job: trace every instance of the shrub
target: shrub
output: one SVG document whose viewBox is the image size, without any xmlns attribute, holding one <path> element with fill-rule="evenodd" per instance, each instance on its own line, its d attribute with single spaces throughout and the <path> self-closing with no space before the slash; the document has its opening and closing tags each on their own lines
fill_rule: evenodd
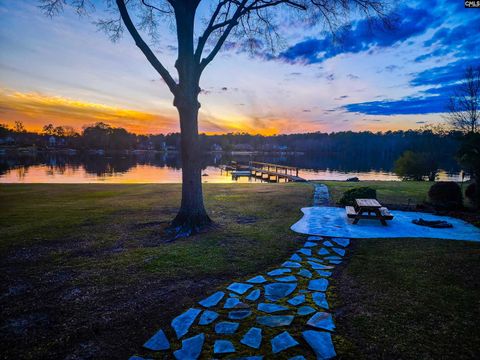
<svg viewBox="0 0 480 360">
<path fill-rule="evenodd" d="M 422 181 L 426 176 L 429 181 L 434 181 L 436 177 L 438 169 L 436 162 L 431 155 L 423 153 L 417 153 L 410 151 L 406 151 L 395 161 L 394 172 L 405 180 L 409 180 Z"/>
<path fill-rule="evenodd" d="M 462 207 L 462 194 L 460 186 L 454 182 L 450 182 L 442 181 L 436 183 L 430 187 L 428 194 L 430 201 L 436 208 L 441 209 L 448 210 L 453 209 L 457 209 Z"/>
<path fill-rule="evenodd" d="M 348 205 L 352 206 L 354 204 L 354 200 L 360 198 L 367 198 L 376 199 L 376 190 L 372 188 L 368 187 L 357 187 L 359 188 L 354 188 L 349 190 L 344 193 L 342 197 L 339 201 L 338 203 L 341 205 L 347 206 Z"/>
</svg>

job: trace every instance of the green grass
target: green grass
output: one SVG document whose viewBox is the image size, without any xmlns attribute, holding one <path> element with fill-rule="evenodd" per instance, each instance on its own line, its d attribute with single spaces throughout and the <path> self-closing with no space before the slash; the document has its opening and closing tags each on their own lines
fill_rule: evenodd
<svg viewBox="0 0 480 360">
<path fill-rule="evenodd" d="M 370 239 L 356 241 L 346 267 L 338 272 L 332 284 L 333 298 L 338 335 L 334 338 L 338 354 L 341 358 L 352 359 L 472 359 L 480 357 L 480 333 L 477 328 L 480 321 L 480 243 L 425 239 Z"/>
<path fill-rule="evenodd" d="M 169 242 L 164 229 L 177 212 L 182 187 L 178 184 L 120 185 L 0 185 L 0 204 L 2 215 L 0 219 L 0 271 L 7 296 L 0 298 L 0 305 L 7 323 L 12 324 L 3 338 L 10 357 L 31 358 L 64 358 L 71 353 L 81 358 L 125 358 L 133 353 L 160 327 L 170 329 L 168 324 L 171 319 L 203 297 L 226 285 L 233 279 L 240 279 L 277 266 L 299 247 L 302 239 L 288 228 L 301 217 L 300 207 L 311 205 L 313 186 L 305 184 L 205 184 L 204 189 L 206 207 L 217 226 L 205 233 Z"/>
<path fill-rule="evenodd" d="M 336 204 L 340 199 L 344 192 L 356 187 L 371 187 L 377 190 L 377 197 L 380 202 L 384 204 L 405 205 L 414 205 L 423 203 L 427 198 L 428 191 L 432 183 L 428 182 L 410 181 L 364 181 L 358 182 L 326 181 L 321 183 L 323 183 L 327 185 L 329 189 L 332 203 Z"/>
</svg>

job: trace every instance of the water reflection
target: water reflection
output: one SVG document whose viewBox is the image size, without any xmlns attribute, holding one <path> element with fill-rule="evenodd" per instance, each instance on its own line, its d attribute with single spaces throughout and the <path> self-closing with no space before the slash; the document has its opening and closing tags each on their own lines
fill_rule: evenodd
<svg viewBox="0 0 480 360">
<path fill-rule="evenodd" d="M 87 154 L 75 155 L 38 153 L 40 154 L 8 155 L 0 155 L 0 182 L 5 183 L 176 183 L 181 182 L 181 162 L 179 154 L 146 152 L 134 155 L 97 155 Z M 211 183 L 246 182 L 257 182 L 261 180 L 245 177 L 235 179 L 221 171 L 220 166 L 234 161 L 246 163 L 250 160 L 300 167 L 299 176 L 307 179 L 344 180 L 349 177 L 357 176 L 362 180 L 399 180 L 392 172 L 395 158 L 386 155 L 370 156 L 352 156 L 322 153 L 307 155 L 239 155 L 235 156 L 219 153 L 205 154 L 202 164 L 203 181 Z M 444 161 L 441 165 L 443 170 L 440 174 L 440 179 L 460 180 L 458 166 L 453 158 Z"/>
</svg>

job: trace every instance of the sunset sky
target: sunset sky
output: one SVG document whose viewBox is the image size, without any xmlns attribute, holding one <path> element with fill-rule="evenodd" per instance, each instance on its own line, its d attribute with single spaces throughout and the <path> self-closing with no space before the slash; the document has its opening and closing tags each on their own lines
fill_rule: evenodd
<svg viewBox="0 0 480 360">
<path fill-rule="evenodd" d="M 463 0 L 444 1 L 400 2 L 392 8 L 400 20 L 395 30 L 371 30 L 364 19 L 356 18 L 342 43 L 338 44 L 319 27 L 303 28 L 296 23 L 286 21 L 280 28 L 285 43 L 275 54 L 261 48 L 252 55 L 232 41 L 208 67 L 202 78 L 200 130 L 209 133 L 244 132 L 268 134 L 320 131 L 367 130 L 373 131 L 417 128 L 425 124 L 440 123 L 454 83 L 460 79 L 467 65 L 480 65 L 480 9 L 464 9 Z M 139 133 L 165 133 L 179 130 L 176 110 L 172 105 L 172 95 L 158 75 L 136 47 L 126 31 L 119 42 L 113 43 L 91 23 L 105 15 L 99 3 L 96 12 L 87 17 L 80 17 L 67 7 L 62 15 L 51 19 L 42 14 L 36 0 L 16 1 L 0 0 L 0 123 L 12 124 L 19 119 L 30 130 L 40 130 L 44 124 L 69 125 L 81 130 L 82 125 L 101 121 Z M 173 74 L 177 45 L 170 25 L 162 26 L 159 44 L 155 46 L 158 55 Z"/>
</svg>

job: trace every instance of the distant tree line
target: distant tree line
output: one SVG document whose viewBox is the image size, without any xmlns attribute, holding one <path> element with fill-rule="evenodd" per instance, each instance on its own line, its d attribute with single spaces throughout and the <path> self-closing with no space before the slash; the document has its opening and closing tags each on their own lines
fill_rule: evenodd
<svg viewBox="0 0 480 360">
<path fill-rule="evenodd" d="M 292 152 L 300 152 L 310 154 L 322 153 L 326 154 L 333 153 L 352 154 L 352 156 L 382 156 L 388 158 L 397 157 L 406 150 L 421 153 L 430 153 L 438 157 L 455 154 L 459 147 L 458 139 L 462 133 L 429 128 L 418 130 L 375 132 L 361 132 L 309 133 L 267 136 L 242 133 L 232 133 L 220 135 L 200 135 L 201 146 L 204 151 L 215 150 L 231 151 L 237 149 L 257 151 Z M 100 122 L 93 125 L 83 127 L 82 132 L 76 132 L 73 128 L 66 126 L 45 125 L 41 133 L 27 132 L 21 123 L 17 123 L 14 127 L 0 124 L 0 136 L 3 146 L 36 146 L 40 149 L 49 146 L 49 140 L 52 136 L 57 139 L 60 147 L 77 149 L 128 150 L 141 149 L 152 150 L 179 149 L 180 139 L 180 133 L 175 133 L 152 135 L 139 135 L 131 133 L 124 129 Z"/>
</svg>

